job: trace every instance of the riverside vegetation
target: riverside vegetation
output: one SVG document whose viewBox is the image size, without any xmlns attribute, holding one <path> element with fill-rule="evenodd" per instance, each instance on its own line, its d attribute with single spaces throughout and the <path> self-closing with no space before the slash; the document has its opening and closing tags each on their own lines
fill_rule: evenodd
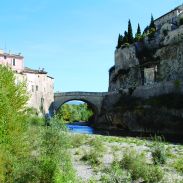
<svg viewBox="0 0 183 183">
<path fill-rule="evenodd" d="M 26 92 L 26 87 L 25 83 L 20 83 L 15 86 L 15 79 L 13 73 L 10 69 L 0 66 L 0 182 L 5 183 L 86 183 L 92 183 L 96 182 L 109 183 L 148 182 L 146 183 L 167 182 L 167 183 L 174 182 L 183 182 L 183 146 L 178 144 L 171 144 L 164 141 L 163 138 L 157 137 L 151 139 L 129 138 L 108 137 L 97 135 L 85 135 L 68 133 L 64 125 L 63 119 L 56 116 L 50 122 L 51 126 L 44 126 L 44 120 L 36 116 L 34 110 L 26 108 L 26 103 L 29 97 Z"/>
</svg>

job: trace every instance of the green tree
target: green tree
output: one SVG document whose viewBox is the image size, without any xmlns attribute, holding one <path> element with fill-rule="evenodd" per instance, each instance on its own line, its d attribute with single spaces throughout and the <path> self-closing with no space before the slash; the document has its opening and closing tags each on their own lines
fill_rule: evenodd
<svg viewBox="0 0 183 183">
<path fill-rule="evenodd" d="M 134 40 L 133 36 L 132 25 L 131 27 L 131 22 L 129 19 L 128 24 L 128 43 L 131 44 L 132 44 Z"/>
<path fill-rule="evenodd" d="M 153 15 L 151 13 L 151 19 L 149 27 L 149 29 L 153 29 L 151 28 L 156 29 L 156 27 L 154 21 Z"/>
<path fill-rule="evenodd" d="M 124 33 L 123 42 L 123 44 L 128 43 L 128 34 L 126 30 Z"/>
<path fill-rule="evenodd" d="M 138 23 L 137 33 L 136 31 L 135 37 L 135 41 L 140 41 L 141 39 L 141 35 L 142 37 L 141 33 L 141 29 L 139 24 Z"/>
<path fill-rule="evenodd" d="M 117 49 L 118 49 L 122 46 L 123 42 L 123 36 L 119 34 L 118 38 L 118 42 L 116 48 Z"/>
<path fill-rule="evenodd" d="M 149 26 L 146 26 L 143 32 L 143 35 L 147 34 L 149 30 Z"/>
<path fill-rule="evenodd" d="M 26 104 L 28 100 L 28 96 L 26 90 L 26 84 L 24 83 L 15 84 L 15 78 L 14 74 L 10 68 L 6 67 L 0 65 L 0 150 L 0 182 L 15 182 L 14 177 L 15 179 L 15 172 L 18 165 L 23 164 L 24 158 L 28 152 L 27 144 L 25 141 L 25 133 L 27 129 L 26 117 Z"/>
<path fill-rule="evenodd" d="M 61 108 L 58 113 L 58 117 L 61 119 L 62 119 L 66 122 L 83 121 L 88 121 L 93 115 L 93 114 L 92 110 L 88 108 L 88 105 L 84 103 L 84 104 L 75 105 L 73 104 L 64 104 Z"/>
</svg>

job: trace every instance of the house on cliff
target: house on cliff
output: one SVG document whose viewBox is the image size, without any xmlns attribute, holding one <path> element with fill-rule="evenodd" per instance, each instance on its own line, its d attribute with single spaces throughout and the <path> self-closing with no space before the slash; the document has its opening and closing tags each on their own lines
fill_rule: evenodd
<svg viewBox="0 0 183 183">
<path fill-rule="evenodd" d="M 20 82 L 25 81 L 27 85 L 27 90 L 30 96 L 28 103 L 27 102 L 28 107 L 35 108 L 39 115 L 40 114 L 45 114 L 50 112 L 50 109 L 54 100 L 54 78 L 48 75 L 48 73 L 42 69 L 36 70 L 29 68 L 24 66 L 24 57 L 19 54 L 15 54 L 7 53 L 3 52 L 3 50 L 0 50 L 0 63 L 1 65 L 5 65 L 11 68 L 15 73 L 16 79 L 16 83 Z"/>
<path fill-rule="evenodd" d="M 154 22 L 156 27 L 156 31 L 153 37 L 150 37 L 147 35 L 141 40 L 132 44 L 125 44 L 115 50 L 115 63 L 113 67 L 109 70 L 109 91 L 127 90 L 131 90 L 136 91 L 133 93 L 143 97 L 150 95 L 159 95 L 165 92 L 172 92 L 177 86 L 181 88 L 183 81 L 183 26 L 180 20 L 183 19 L 183 4 L 173 10 L 158 18 Z M 167 27 L 170 25 L 170 29 Z"/>
<path fill-rule="evenodd" d="M 165 26 L 165 27 L 169 25 L 169 28 L 170 26 L 172 30 L 177 28 L 179 24 L 179 21 L 183 14 L 183 5 L 181 5 L 177 7 L 172 10 L 161 16 L 155 20 L 154 19 L 155 26 L 156 24 L 156 29 L 159 30 L 164 26 Z"/>
</svg>

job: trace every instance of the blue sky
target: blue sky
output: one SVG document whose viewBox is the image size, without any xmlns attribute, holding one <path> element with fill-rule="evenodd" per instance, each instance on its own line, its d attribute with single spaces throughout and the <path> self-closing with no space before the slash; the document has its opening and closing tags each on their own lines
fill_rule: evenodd
<svg viewBox="0 0 183 183">
<path fill-rule="evenodd" d="M 119 32 L 123 33 L 127 28 L 128 19 L 131 19 L 134 34 L 139 21 L 142 30 L 150 22 L 151 12 L 155 18 L 183 3 L 183 0 L 98 0 L 15 0 L 1 0 L 0 5 L 1 9 L 0 14 L 1 31 L 0 38 L 0 48 L 16 53 L 21 52 L 25 59 L 25 65 L 34 69 L 43 68 L 52 76 L 55 78 L 55 91 L 107 91 L 108 87 L 108 70 L 114 63 L 114 52 Z"/>
</svg>

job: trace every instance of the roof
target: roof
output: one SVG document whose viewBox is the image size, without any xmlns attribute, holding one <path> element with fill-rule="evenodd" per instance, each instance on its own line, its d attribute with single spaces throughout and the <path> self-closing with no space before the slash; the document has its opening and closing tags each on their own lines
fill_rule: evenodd
<svg viewBox="0 0 183 183">
<path fill-rule="evenodd" d="M 183 5 L 181 5 L 177 7 L 163 15 L 153 21 L 156 21 L 169 14 L 177 10 L 181 10 L 179 9 L 183 10 Z"/>
<path fill-rule="evenodd" d="M 45 72 L 44 69 L 38 70 L 32 69 L 28 67 L 25 67 L 23 71 L 23 73 L 28 73 L 41 74 L 47 74 L 46 70 Z"/>
<path fill-rule="evenodd" d="M 5 56 L 15 58 L 23 59 L 24 57 L 19 54 L 15 54 L 5 53 L 1 52 L 0 55 L 1 56 Z"/>
</svg>

